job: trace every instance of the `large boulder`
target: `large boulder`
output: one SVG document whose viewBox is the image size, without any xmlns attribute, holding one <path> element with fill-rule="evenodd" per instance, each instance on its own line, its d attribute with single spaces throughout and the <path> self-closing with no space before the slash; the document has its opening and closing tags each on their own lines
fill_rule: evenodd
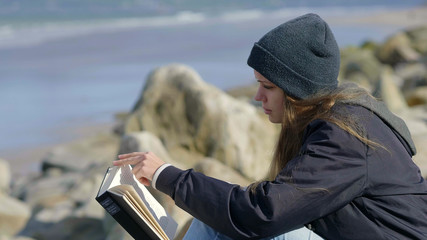
<svg viewBox="0 0 427 240">
<path fill-rule="evenodd" d="M 102 221 L 98 219 L 78 217 L 67 217 L 62 220 L 54 224 L 46 225 L 30 235 L 33 236 L 37 239 L 82 239 L 101 240 L 105 240 L 106 236 L 103 230 Z"/>
<path fill-rule="evenodd" d="M 11 179 L 10 166 L 8 162 L 2 159 L 0 159 L 0 194 L 3 193 L 8 193 L 10 189 Z"/>
<path fill-rule="evenodd" d="M 22 194 L 23 199 L 27 202 L 30 206 L 40 208 L 49 208 L 61 203 L 69 200 L 69 192 L 74 186 L 80 182 L 83 178 L 81 173 L 74 172 L 62 175 L 45 177 L 39 179 L 27 185 L 25 190 Z"/>
<path fill-rule="evenodd" d="M 420 58 L 420 54 L 413 49 L 412 46 L 411 40 L 406 33 L 400 32 L 388 38 L 384 44 L 379 48 L 376 55 L 381 62 L 388 64 L 395 65 L 402 62 L 411 62 L 416 61 Z"/>
<path fill-rule="evenodd" d="M 119 143 L 119 138 L 112 134 L 101 134 L 89 138 L 60 145 L 52 149 L 42 160 L 42 170 L 45 172 L 58 170 L 62 172 L 78 171 L 82 171 L 97 163 L 110 162 L 116 159 L 117 147 Z"/>
<path fill-rule="evenodd" d="M 427 134 L 423 134 L 425 135 L 417 135 L 413 137 L 414 142 L 416 145 L 417 149 L 417 153 L 413 158 L 414 162 L 417 164 L 420 169 L 421 173 L 424 178 L 427 178 L 427 147 L 426 149 L 427 143 Z"/>
<path fill-rule="evenodd" d="M 145 152 L 149 151 L 154 153 L 161 159 L 167 163 L 170 163 L 178 167 L 185 168 L 191 167 L 193 164 L 185 161 L 185 158 L 179 162 L 174 161 L 165 148 L 163 144 L 158 137 L 151 133 L 147 131 L 142 131 L 140 132 L 133 132 L 123 136 L 121 140 L 119 150 L 119 154 L 129 153 L 136 152 Z"/>
<path fill-rule="evenodd" d="M 215 159 L 209 158 L 205 158 L 194 167 L 195 170 L 204 174 L 208 176 L 223 180 L 224 181 L 235 184 L 238 184 L 242 186 L 248 186 L 251 182 L 246 178 L 236 171 L 225 165 L 219 161 Z"/>
<path fill-rule="evenodd" d="M 29 219 L 31 214 L 31 210 L 29 206 L 23 202 L 19 200 L 2 193 L 0 193 L 0 236 L 13 236 L 17 234 L 27 223 Z"/>
<path fill-rule="evenodd" d="M 411 44 L 414 49 L 423 55 L 427 55 L 427 25 L 425 26 L 421 26 L 410 29 L 407 30 L 407 34 L 411 41 Z"/>
<path fill-rule="evenodd" d="M 341 81 L 349 81 L 354 82 L 365 88 L 369 91 L 372 91 L 373 86 L 375 86 L 379 78 L 382 69 L 382 65 L 377 59 L 374 55 L 373 51 L 366 49 L 359 48 L 355 47 L 349 47 L 341 50 L 341 61 L 339 79 Z"/>
<path fill-rule="evenodd" d="M 424 87 L 419 87 L 414 89 L 413 91 L 409 91 L 405 94 L 406 100 L 409 106 L 422 105 L 423 105 L 427 104 L 427 86 L 422 86 Z"/>
<path fill-rule="evenodd" d="M 407 104 L 400 89 L 397 84 L 401 79 L 395 75 L 392 69 L 388 67 L 384 67 L 379 80 L 377 84 L 376 89 L 374 92 L 374 96 L 380 98 L 387 106 L 392 112 L 397 113 L 404 111 L 408 108 Z"/>
<path fill-rule="evenodd" d="M 264 176 L 272 156 L 271 155 L 276 138 L 277 128 L 268 122 L 267 118 L 263 116 L 257 108 L 246 102 L 235 99 L 215 87 L 204 82 L 195 71 L 184 65 L 169 65 L 155 70 L 149 75 L 142 93 L 125 125 L 124 130 L 126 134 L 132 132 L 145 130 L 151 132 L 159 138 L 173 158 L 177 160 L 197 155 L 196 161 L 204 157 L 212 157 L 225 163 L 249 178 L 258 179 Z"/>
<path fill-rule="evenodd" d="M 414 162 L 420 167 L 422 175 L 427 179 L 427 148 L 424 146 L 427 146 L 427 126 L 426 122 L 427 116 L 427 105 L 421 105 L 419 106 L 411 107 L 405 111 L 400 113 L 400 117 L 404 120 L 407 125 L 417 149 L 417 154 L 413 158 Z"/>
<path fill-rule="evenodd" d="M 0 240 L 34 240 L 36 239 L 32 238 L 24 236 L 10 236 L 0 235 Z"/>
<path fill-rule="evenodd" d="M 105 215 L 105 210 L 96 202 L 95 198 L 104 175 L 99 172 L 105 172 L 107 165 L 101 164 L 78 172 L 74 171 L 61 174 L 61 172 L 54 174 L 45 174 L 41 176 L 34 181 L 27 184 L 26 188 L 22 191 L 21 196 L 32 208 L 32 215 L 26 226 L 21 233 L 30 236 L 36 236 L 41 239 L 105 239 L 105 233 L 102 228 L 102 222 Z"/>
<path fill-rule="evenodd" d="M 395 69 L 395 71 L 396 75 L 400 77 L 403 81 L 402 90 L 404 93 L 412 91 L 418 87 L 423 86 L 427 86 L 427 65 L 420 62 L 416 63 L 411 63 L 399 64 Z"/>
<path fill-rule="evenodd" d="M 255 84 L 250 84 L 245 86 L 241 86 L 229 89 L 226 92 L 231 96 L 237 99 L 243 100 L 248 102 L 255 106 L 261 107 L 262 103 L 258 101 L 257 102 L 254 98 L 257 92 L 259 85 L 259 83 L 253 83 Z"/>
</svg>

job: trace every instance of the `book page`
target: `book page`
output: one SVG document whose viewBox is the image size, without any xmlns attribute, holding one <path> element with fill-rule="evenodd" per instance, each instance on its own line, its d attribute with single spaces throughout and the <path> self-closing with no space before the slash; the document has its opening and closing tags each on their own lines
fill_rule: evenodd
<svg viewBox="0 0 427 240">
<path fill-rule="evenodd" d="M 133 187 L 129 185 L 119 185 L 121 186 L 117 186 L 112 189 L 113 190 L 120 193 L 125 196 L 128 200 L 133 206 L 138 211 L 148 224 L 158 232 L 163 238 L 164 239 L 168 239 L 167 235 L 159 224 L 159 223 L 151 213 L 149 208 L 147 206 L 138 196 L 138 195 Z"/>
<path fill-rule="evenodd" d="M 121 168 L 115 167 L 109 167 L 104 177 L 104 179 L 100 188 L 97 196 L 100 196 L 110 188 L 115 186 L 120 185 L 120 179 L 117 173 L 120 169 Z"/>
<path fill-rule="evenodd" d="M 116 174 L 120 176 L 120 184 L 123 185 L 123 190 L 127 191 L 130 195 L 136 201 L 142 206 L 145 205 L 147 209 L 152 215 L 170 239 L 173 239 L 175 233 L 177 228 L 177 223 L 173 220 L 161 205 L 152 195 L 145 186 L 137 181 L 135 177 L 132 173 L 129 165 L 120 167 Z M 131 184 L 132 188 L 125 187 Z M 143 202 L 138 202 L 139 198 Z M 113 181 L 112 185 L 117 181 Z"/>
<path fill-rule="evenodd" d="M 153 219 L 152 218 L 150 222 L 145 214 L 141 212 L 138 208 L 125 194 L 121 193 L 119 189 L 115 189 L 119 191 L 119 192 L 114 191 L 114 188 L 119 187 L 121 186 L 115 186 L 117 187 L 113 187 L 113 191 L 108 190 L 112 193 L 112 197 L 118 202 L 122 204 L 121 205 L 132 217 L 145 231 L 152 239 L 168 239 L 163 231 L 159 231 L 157 228 L 153 227 L 152 223 Z M 148 232 L 146 228 L 150 229 Z M 171 239 L 173 238 L 168 238 Z"/>
</svg>

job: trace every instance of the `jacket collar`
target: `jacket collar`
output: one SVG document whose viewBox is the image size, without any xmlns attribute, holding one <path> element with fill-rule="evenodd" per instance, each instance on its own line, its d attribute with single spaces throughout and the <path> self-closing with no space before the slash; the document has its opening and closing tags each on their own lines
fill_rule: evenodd
<svg viewBox="0 0 427 240">
<path fill-rule="evenodd" d="M 358 105 L 363 107 L 373 112 L 385 123 L 395 132 L 400 135 L 410 148 L 412 156 L 416 154 L 416 148 L 411 136 L 410 132 L 407 126 L 403 120 L 391 112 L 383 102 L 375 99 L 369 95 L 365 94 L 358 98 L 343 101 L 344 103 L 352 105 Z M 360 87 L 353 83 L 349 83 L 344 86 L 344 92 L 349 92 L 360 91 Z"/>
</svg>

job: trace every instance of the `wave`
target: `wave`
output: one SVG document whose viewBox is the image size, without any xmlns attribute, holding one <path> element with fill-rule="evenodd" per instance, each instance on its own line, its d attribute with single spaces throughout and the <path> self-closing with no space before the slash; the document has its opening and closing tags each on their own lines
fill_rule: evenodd
<svg viewBox="0 0 427 240">
<path fill-rule="evenodd" d="M 66 38 L 97 33 L 105 33 L 141 27 L 167 27 L 181 25 L 197 24 L 209 21 L 213 21 L 221 23 L 231 23 L 246 22 L 267 19 L 281 19 L 285 20 L 309 12 L 315 12 L 323 17 L 336 16 L 362 16 L 389 10 L 392 8 L 388 6 L 370 6 L 368 7 L 320 7 L 316 8 L 298 7 L 269 10 L 263 9 L 256 9 L 225 11 L 214 14 L 209 14 L 198 12 L 182 11 L 170 16 L 162 16 L 95 20 L 86 21 L 82 20 L 78 20 L 63 22 L 31 23 L 15 25 L 0 24 L 0 49 L 18 47 L 32 46 L 50 41 Z"/>
<path fill-rule="evenodd" d="M 379 6 L 359 7 L 342 7 L 338 6 L 334 7 L 315 7 L 317 8 L 302 7 L 282 8 L 274 10 L 267 10 L 255 9 L 232 11 L 223 13 L 219 15 L 219 20 L 226 22 L 239 22 L 262 19 L 268 18 L 269 19 L 286 19 L 298 16 L 306 13 L 313 12 L 325 17 L 340 16 L 363 16 L 368 14 L 372 14 L 386 11 L 391 9 L 389 7 L 383 6 L 377 5 Z"/>
<path fill-rule="evenodd" d="M 171 16 L 146 17 L 138 18 L 125 18 L 101 20 L 89 20 L 91 21 L 77 20 L 64 22 L 30 23 L 15 25 L 10 25 L 6 24 L 0 25 L 0 49 L 3 48 L 24 47 L 31 46 L 54 40 L 97 33 L 104 33 L 141 27 L 155 27 L 172 26 L 199 23 L 205 21 L 206 17 L 203 13 L 196 13 L 187 11 L 183 11 Z"/>
</svg>

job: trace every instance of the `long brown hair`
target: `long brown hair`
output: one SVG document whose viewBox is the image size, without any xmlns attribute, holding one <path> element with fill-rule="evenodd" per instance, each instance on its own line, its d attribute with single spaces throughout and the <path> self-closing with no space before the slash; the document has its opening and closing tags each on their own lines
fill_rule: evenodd
<svg viewBox="0 0 427 240">
<path fill-rule="evenodd" d="M 303 143 L 302 144 L 304 130 L 310 122 L 317 119 L 321 119 L 335 124 L 360 140 L 366 144 L 374 147 L 381 146 L 381 145 L 366 138 L 364 133 L 356 118 L 345 113 L 339 106 L 345 101 L 358 98 L 364 95 L 368 95 L 372 97 L 368 92 L 361 88 L 355 88 L 350 91 L 344 86 L 340 86 L 334 91 L 327 94 L 323 94 L 304 100 L 298 100 L 286 95 L 284 103 L 284 113 L 281 130 L 272 161 L 268 175 L 266 180 L 273 180 L 276 176 L 286 165 L 290 160 L 297 156 Z"/>
</svg>

